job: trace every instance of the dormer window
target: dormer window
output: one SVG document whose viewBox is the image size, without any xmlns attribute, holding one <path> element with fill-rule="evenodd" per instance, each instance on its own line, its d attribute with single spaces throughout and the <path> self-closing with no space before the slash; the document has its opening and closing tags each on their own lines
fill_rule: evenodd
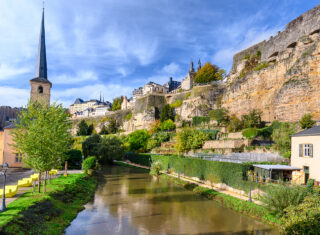
<svg viewBox="0 0 320 235">
<path fill-rule="evenodd" d="M 38 88 L 38 93 L 41 94 L 43 93 L 43 88 L 44 87 L 40 86 Z"/>
</svg>

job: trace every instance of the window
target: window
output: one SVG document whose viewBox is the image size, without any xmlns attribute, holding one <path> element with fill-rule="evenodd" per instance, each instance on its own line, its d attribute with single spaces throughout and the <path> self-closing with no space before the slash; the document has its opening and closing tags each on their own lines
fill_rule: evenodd
<svg viewBox="0 0 320 235">
<path fill-rule="evenodd" d="M 299 144 L 299 157 L 313 157 L 313 144 Z"/>
<path fill-rule="evenodd" d="M 43 88 L 44 87 L 40 86 L 38 88 L 38 93 L 41 94 L 43 93 Z"/>
<path fill-rule="evenodd" d="M 19 156 L 20 155 L 16 154 L 15 161 L 17 164 L 19 161 Z"/>
</svg>

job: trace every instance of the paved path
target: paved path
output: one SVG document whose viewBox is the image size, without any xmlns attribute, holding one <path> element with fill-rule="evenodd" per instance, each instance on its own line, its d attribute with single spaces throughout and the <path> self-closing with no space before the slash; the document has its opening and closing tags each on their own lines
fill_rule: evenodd
<svg viewBox="0 0 320 235">
<path fill-rule="evenodd" d="M 212 189 L 221 193 L 237 198 L 243 200 L 248 201 L 249 199 L 247 195 L 241 195 L 239 194 L 228 190 L 215 187 L 213 187 L 209 185 L 203 183 L 182 175 L 180 175 L 180 179 L 181 179 L 190 183 L 191 183 L 207 188 Z M 150 169 L 150 167 L 142 166 L 134 163 L 121 161 L 120 162 L 130 165 L 135 166 L 146 169 Z M 173 174 L 165 173 L 167 172 L 162 172 L 162 173 L 172 177 L 179 178 L 179 175 L 175 173 Z M 252 198 L 253 203 L 261 205 L 262 204 L 260 201 L 253 199 Z"/>
</svg>

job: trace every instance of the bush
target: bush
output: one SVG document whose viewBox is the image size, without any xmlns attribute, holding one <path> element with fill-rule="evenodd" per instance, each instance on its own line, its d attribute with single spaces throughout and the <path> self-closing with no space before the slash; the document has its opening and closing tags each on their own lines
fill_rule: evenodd
<svg viewBox="0 0 320 235">
<path fill-rule="evenodd" d="M 66 159 L 68 162 L 68 169 L 81 169 L 82 156 L 82 152 L 79 150 L 72 149 L 67 152 L 67 159 Z"/>
<path fill-rule="evenodd" d="M 248 128 L 242 131 L 242 135 L 248 139 L 254 139 L 258 134 L 258 130 L 255 128 Z"/>
<path fill-rule="evenodd" d="M 206 124 L 210 122 L 210 117 L 204 116 L 196 116 L 192 118 L 192 124 L 193 126 L 197 126 L 202 124 Z"/>
<path fill-rule="evenodd" d="M 299 123 L 301 128 L 304 129 L 310 128 L 314 126 L 316 122 L 312 119 L 312 115 L 310 114 L 306 114 L 300 119 Z"/>
<path fill-rule="evenodd" d="M 244 125 L 244 128 L 260 128 L 264 127 L 264 123 L 262 122 L 261 117 L 262 112 L 257 110 L 252 110 L 249 114 L 243 115 L 242 114 L 242 118 L 241 118 Z"/>
<path fill-rule="evenodd" d="M 275 143 L 274 145 L 275 147 L 282 155 L 291 150 L 291 135 L 295 134 L 297 129 L 295 123 L 291 123 L 286 122 L 282 123 L 281 123 L 279 128 L 274 129 L 272 135 L 272 139 Z"/>
<path fill-rule="evenodd" d="M 112 111 L 121 110 L 121 106 L 123 98 L 122 97 L 118 97 L 113 99 L 112 107 Z"/>
<path fill-rule="evenodd" d="M 104 124 L 101 129 L 99 134 L 101 135 L 105 135 L 109 134 Z"/>
<path fill-rule="evenodd" d="M 86 158 L 83 162 L 83 169 L 85 172 L 91 169 L 95 169 L 97 161 L 96 157 L 93 156 L 91 157 Z"/>
<path fill-rule="evenodd" d="M 90 156 L 94 156 L 98 157 L 99 155 L 98 147 L 101 141 L 101 137 L 97 134 L 94 134 L 86 139 L 82 144 L 82 151 L 84 156 L 86 157 Z"/>
<path fill-rule="evenodd" d="M 200 131 L 209 136 L 210 140 L 215 140 L 217 139 L 217 135 L 219 132 L 219 130 L 203 129 L 200 130 Z"/>
<path fill-rule="evenodd" d="M 273 128 L 272 125 L 267 127 L 266 127 L 259 129 L 258 130 L 258 134 L 256 134 L 266 140 L 270 140 L 273 132 Z"/>
<path fill-rule="evenodd" d="M 83 120 L 79 123 L 78 128 L 77 135 L 80 136 L 86 136 L 91 135 L 94 128 L 92 124 L 89 127 L 85 120 Z"/>
<path fill-rule="evenodd" d="M 170 119 L 169 119 L 165 121 L 161 124 L 161 130 L 168 130 L 166 131 L 174 130 L 176 127 L 174 122 Z"/>
<path fill-rule="evenodd" d="M 158 176 L 160 175 L 161 167 L 159 163 L 160 162 L 156 162 L 151 164 L 150 173 L 152 175 Z"/>
<path fill-rule="evenodd" d="M 131 111 L 130 113 L 126 115 L 125 120 L 128 121 L 132 118 L 133 115 Z"/>
<path fill-rule="evenodd" d="M 197 149 L 201 148 L 206 140 L 210 140 L 210 138 L 208 134 L 203 132 L 199 130 L 195 130 L 187 128 L 184 128 L 183 130 L 177 133 L 177 143 L 176 147 L 179 152 L 184 152 L 188 151 L 192 149 Z"/>
<path fill-rule="evenodd" d="M 161 124 L 160 120 L 156 120 L 150 128 L 149 131 L 150 134 L 154 134 L 160 131 L 161 129 Z"/>
<path fill-rule="evenodd" d="M 160 117 L 160 121 L 163 122 L 169 119 L 174 120 L 174 114 L 173 110 L 170 105 L 166 104 L 168 105 L 165 105 L 161 113 Z"/>
<path fill-rule="evenodd" d="M 147 131 L 148 130 L 136 130 L 128 135 L 128 140 L 127 140 L 129 144 L 129 149 L 132 151 L 136 151 L 145 152 L 147 149 L 147 143 L 150 137 L 150 136 Z"/>
<path fill-rule="evenodd" d="M 228 131 L 231 132 L 235 132 L 239 131 L 243 129 L 243 123 L 237 116 L 233 114 L 233 115 L 230 116 L 228 127 Z"/>
<path fill-rule="evenodd" d="M 281 216 L 284 214 L 284 209 L 288 208 L 290 206 L 296 206 L 300 204 L 306 196 L 307 195 L 307 191 L 304 186 L 287 186 L 279 184 L 280 185 L 271 185 L 267 189 L 265 193 L 262 197 L 261 200 L 264 204 L 267 209 L 272 213 L 276 215 Z"/>
<path fill-rule="evenodd" d="M 107 136 L 102 139 L 102 140 L 98 146 L 98 151 L 99 157 L 98 155 L 98 160 L 100 164 L 110 164 L 115 160 L 122 160 L 124 156 L 125 150 L 125 149 L 122 142 L 118 137 L 114 136 Z"/>
<path fill-rule="evenodd" d="M 208 62 L 203 65 L 203 66 L 197 73 L 195 77 L 195 83 L 208 83 L 212 81 L 217 81 L 222 80 L 225 76 L 225 70 L 219 68 L 218 66 L 210 64 L 209 62 Z"/>
<path fill-rule="evenodd" d="M 169 106 L 172 108 L 176 108 L 181 106 L 183 102 L 181 99 L 177 99 L 177 100 Z"/>
<path fill-rule="evenodd" d="M 296 206 L 291 206 L 285 209 L 285 214 L 282 220 L 282 232 L 285 234 L 320 234 L 320 198 L 316 196 L 306 196 L 302 203 Z"/>
<path fill-rule="evenodd" d="M 224 124 L 228 124 L 229 121 L 228 112 L 225 108 L 221 108 L 219 109 L 211 110 L 209 114 L 209 115 L 213 120 L 217 121 L 218 125 Z"/>
<path fill-rule="evenodd" d="M 159 132 L 153 135 L 152 136 L 148 141 L 147 144 L 147 149 L 150 150 L 161 145 L 161 143 L 168 141 L 169 141 L 170 137 L 169 133 L 165 132 Z"/>
</svg>

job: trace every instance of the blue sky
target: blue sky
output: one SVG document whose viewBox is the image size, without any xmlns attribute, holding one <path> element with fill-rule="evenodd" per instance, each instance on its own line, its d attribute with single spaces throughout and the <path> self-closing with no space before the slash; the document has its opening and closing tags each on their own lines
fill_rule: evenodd
<svg viewBox="0 0 320 235">
<path fill-rule="evenodd" d="M 53 83 L 52 94 L 52 101 L 57 101 L 67 107 L 78 97 L 85 99 L 98 98 L 101 91 L 107 101 L 121 95 L 131 96 L 132 89 L 143 85 L 149 81 L 165 84 L 171 75 L 175 80 L 180 80 L 186 75 L 191 59 L 196 63 L 200 57 L 203 63 L 208 61 L 230 71 L 233 54 L 271 36 L 284 29 L 287 23 L 319 3 L 314 0 L 271 0 L 265 1 L 253 0 L 107 0 L 46 0 L 45 18 L 48 70 L 48 78 Z M 36 61 L 42 6 L 42 0 L 0 0 L 0 105 L 21 106 L 28 102 L 30 89 L 29 80 L 35 76 Z"/>
</svg>

